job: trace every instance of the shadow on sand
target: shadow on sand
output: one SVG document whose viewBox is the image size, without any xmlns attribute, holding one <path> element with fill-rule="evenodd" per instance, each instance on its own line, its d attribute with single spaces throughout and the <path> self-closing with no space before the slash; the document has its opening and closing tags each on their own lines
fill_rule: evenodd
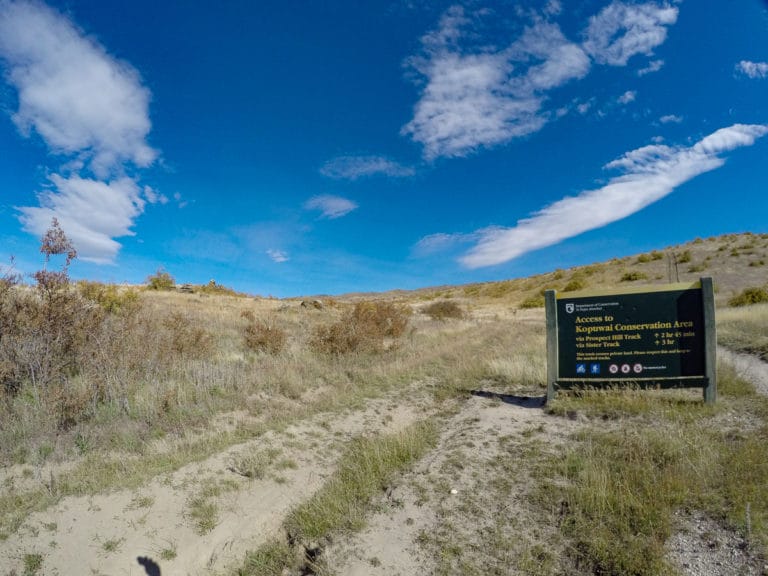
<svg viewBox="0 0 768 576">
<path fill-rule="evenodd" d="M 543 408 L 546 403 L 546 395 L 542 396 L 523 396 L 504 394 L 480 390 L 469 390 L 470 395 L 499 400 L 505 403 L 524 408 Z"/>
<path fill-rule="evenodd" d="M 144 569 L 147 575 L 148 576 L 161 576 L 161 571 L 159 565 L 155 561 L 148 557 L 138 557 L 137 561 Z"/>
</svg>

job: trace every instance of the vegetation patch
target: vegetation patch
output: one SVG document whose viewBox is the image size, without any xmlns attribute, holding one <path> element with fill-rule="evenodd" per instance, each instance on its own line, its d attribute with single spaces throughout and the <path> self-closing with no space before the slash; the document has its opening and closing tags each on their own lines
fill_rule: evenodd
<svg viewBox="0 0 768 576">
<path fill-rule="evenodd" d="M 433 303 L 423 308 L 423 312 L 431 318 L 431 319 L 441 321 L 448 319 L 460 319 L 465 317 L 465 312 L 459 305 L 459 304 L 452 300 L 441 300 Z"/>
<path fill-rule="evenodd" d="M 357 304 L 337 322 L 316 327 L 310 341 L 310 347 L 317 352 L 335 355 L 357 352 L 380 352 L 386 349 L 388 340 L 394 343 L 405 334 L 411 314 L 410 308 L 388 302 L 363 301 Z"/>
<path fill-rule="evenodd" d="M 732 298 L 728 301 L 729 305 L 734 307 L 747 306 L 755 304 L 768 302 L 768 290 L 762 287 L 751 287 L 745 289 L 737 295 Z"/>
<path fill-rule="evenodd" d="M 674 529 L 674 513 L 681 509 L 702 511 L 743 535 L 758 556 L 768 553 L 768 495 L 764 489 L 768 482 L 768 399 L 758 397 L 748 384 L 739 381 L 734 373 L 722 372 L 721 400 L 715 409 L 685 401 L 648 401 L 640 419 L 625 420 L 620 427 L 596 426 L 581 434 L 564 458 L 554 460 L 540 496 L 551 506 L 559 506 L 562 513 L 561 531 L 573 544 L 570 549 L 575 564 L 585 571 L 596 574 L 669 574 L 675 570 L 667 562 L 665 544 Z M 748 414 L 762 425 L 748 434 L 735 433 L 715 424 L 718 413 L 725 410 Z M 601 411 L 624 420 L 628 414 L 624 393 L 603 394 Z M 593 394 L 566 400 L 571 410 L 592 409 Z M 610 408 L 611 399 L 617 404 Z"/>
<path fill-rule="evenodd" d="M 240 576 L 253 575 L 263 576 L 284 574 L 286 569 L 296 569 L 298 564 L 319 565 L 322 561 L 322 542 L 332 534 L 341 531 L 354 531 L 362 528 L 373 496 L 385 490 L 393 475 L 406 469 L 437 444 L 438 432 L 437 424 L 432 421 L 423 421 L 412 425 L 397 434 L 375 437 L 362 437 L 353 441 L 341 459 L 336 472 L 316 495 L 293 511 L 285 522 L 287 541 L 275 540 L 248 554 L 243 567 L 237 572 Z"/>
</svg>

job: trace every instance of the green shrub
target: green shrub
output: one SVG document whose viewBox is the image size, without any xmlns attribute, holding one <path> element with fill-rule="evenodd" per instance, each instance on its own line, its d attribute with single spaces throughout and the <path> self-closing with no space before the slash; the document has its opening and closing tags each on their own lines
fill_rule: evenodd
<svg viewBox="0 0 768 576">
<path fill-rule="evenodd" d="M 109 313 L 129 312 L 134 310 L 138 307 L 139 297 L 139 293 L 133 288 L 120 289 L 116 286 L 112 284 L 107 284 L 82 280 L 77 283 L 77 288 L 79 292 L 85 299 L 96 303 Z"/>
<path fill-rule="evenodd" d="M 747 288 L 740 293 L 729 300 L 729 305 L 734 307 L 743 306 L 764 302 L 768 302 L 768 290 L 761 287 L 750 287 L 752 288 Z"/>
<path fill-rule="evenodd" d="M 215 280 L 211 279 L 207 284 L 194 286 L 194 291 L 205 294 L 216 295 L 239 296 L 243 296 L 243 294 L 221 284 L 218 284 Z"/>
<path fill-rule="evenodd" d="M 171 274 L 166 271 L 161 267 L 156 272 L 156 273 L 147 277 L 147 288 L 151 290 L 162 290 L 166 291 L 175 289 L 175 280 Z"/>
<path fill-rule="evenodd" d="M 648 278 L 646 274 L 641 272 L 633 271 L 631 272 L 627 272 L 622 275 L 620 279 L 621 282 L 627 282 L 641 280 Z"/>
<path fill-rule="evenodd" d="M 424 313 L 434 320 L 439 320 L 441 321 L 450 318 L 459 319 L 463 318 L 465 314 L 461 307 L 454 301 L 450 300 L 445 300 L 441 301 L 435 302 L 422 309 Z"/>
<path fill-rule="evenodd" d="M 585 279 L 583 274 L 577 273 L 572 276 L 570 280 L 563 289 L 563 292 L 570 292 L 582 290 L 587 287 L 587 283 Z"/>
<path fill-rule="evenodd" d="M 406 306 L 389 303 L 365 301 L 358 303 L 336 323 L 318 326 L 314 331 L 309 343 L 312 349 L 318 352 L 338 355 L 358 351 L 375 352 L 385 350 L 387 338 L 395 341 L 405 334 L 412 311 Z"/>
<path fill-rule="evenodd" d="M 691 261 L 692 260 L 692 256 L 690 250 L 685 250 L 685 251 L 678 255 L 677 256 L 677 262 L 680 263 L 687 263 Z"/>
</svg>

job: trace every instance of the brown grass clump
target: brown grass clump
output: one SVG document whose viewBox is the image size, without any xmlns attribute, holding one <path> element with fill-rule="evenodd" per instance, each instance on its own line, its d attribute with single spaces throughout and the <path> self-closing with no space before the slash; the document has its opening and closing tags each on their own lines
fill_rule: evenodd
<svg viewBox="0 0 768 576">
<path fill-rule="evenodd" d="M 256 318 L 251 311 L 245 311 L 241 314 L 247 321 L 244 331 L 244 337 L 245 345 L 248 350 L 267 353 L 275 355 L 280 353 L 284 348 L 287 341 L 287 335 L 286 331 L 275 324 L 274 319 L 266 320 Z"/>
<path fill-rule="evenodd" d="M 409 323 L 411 310 L 406 306 L 385 302 L 375 302 L 366 301 L 358 303 L 337 322 L 316 327 L 309 343 L 311 349 L 317 352 L 337 355 L 353 352 L 378 352 L 386 349 L 388 339 L 391 343 L 404 335 Z"/>
<path fill-rule="evenodd" d="M 455 301 L 449 300 L 444 300 L 435 302 L 425 307 L 422 311 L 434 320 L 442 321 L 450 318 L 457 319 L 464 318 L 465 314 L 463 310 Z"/>
</svg>

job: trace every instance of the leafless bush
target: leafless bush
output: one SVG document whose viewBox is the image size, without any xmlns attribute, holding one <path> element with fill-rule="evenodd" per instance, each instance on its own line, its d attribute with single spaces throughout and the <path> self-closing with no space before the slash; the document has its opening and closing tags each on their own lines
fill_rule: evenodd
<svg viewBox="0 0 768 576">
<path fill-rule="evenodd" d="M 359 351 L 372 352 L 382 351 L 386 348 L 387 340 L 395 341 L 404 335 L 409 323 L 411 311 L 408 307 L 384 302 L 360 302 L 337 322 L 329 325 L 321 325 L 316 328 L 310 340 L 310 346 L 314 351 L 336 355 Z"/>
</svg>

